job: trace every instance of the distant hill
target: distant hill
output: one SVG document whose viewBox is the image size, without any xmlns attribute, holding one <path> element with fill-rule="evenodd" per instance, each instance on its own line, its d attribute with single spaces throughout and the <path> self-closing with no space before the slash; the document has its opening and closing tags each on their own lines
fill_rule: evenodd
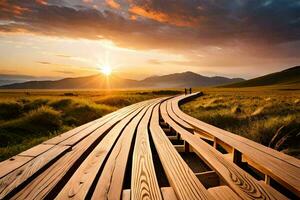
<svg viewBox="0 0 300 200">
<path fill-rule="evenodd" d="M 279 72 L 273 73 L 267 75 L 252 79 L 236 83 L 223 86 L 224 87 L 251 87 L 262 86 L 281 85 L 281 86 L 288 85 L 300 85 L 300 66 L 296 66 Z"/>
<path fill-rule="evenodd" d="M 182 73 L 178 73 L 167 75 L 150 77 L 140 81 L 135 80 L 125 79 L 115 76 L 111 76 L 108 78 L 103 75 L 96 75 L 83 77 L 73 78 L 66 78 L 61 80 L 55 81 L 30 81 L 22 83 L 17 83 L 1 86 L 0 85 L 0 89 L 93 89 L 116 88 L 163 88 L 186 87 L 190 87 L 213 86 L 222 85 L 242 81 L 245 79 L 237 78 L 232 78 L 234 79 L 223 77 L 208 77 L 204 76 L 191 72 L 184 72 Z"/>
<path fill-rule="evenodd" d="M 232 78 L 234 79 L 223 77 L 218 76 L 212 77 L 202 76 L 202 75 L 192 72 L 187 71 L 189 72 L 178 73 L 161 76 L 156 76 L 147 78 L 140 82 L 146 85 L 149 85 L 155 88 L 158 88 L 162 86 L 171 88 L 180 87 L 197 87 L 214 86 L 244 81 L 244 79 L 238 78 Z"/>
<path fill-rule="evenodd" d="M 25 75 L 13 74 L 0 74 L 0 86 L 5 85 L 17 83 L 21 83 L 29 81 L 34 81 L 51 80 L 58 80 L 58 78 L 52 77 L 38 77 Z"/>
<path fill-rule="evenodd" d="M 18 83 L 2 86 L 1 85 L 0 89 L 88 89 L 109 88 L 119 88 L 128 87 L 128 88 L 136 86 L 137 82 L 137 81 L 127 79 L 123 79 L 113 76 L 109 77 L 109 81 L 105 76 L 101 75 L 95 75 L 91 76 L 82 77 L 74 78 L 67 78 L 55 81 L 30 81 L 22 83 Z"/>
</svg>

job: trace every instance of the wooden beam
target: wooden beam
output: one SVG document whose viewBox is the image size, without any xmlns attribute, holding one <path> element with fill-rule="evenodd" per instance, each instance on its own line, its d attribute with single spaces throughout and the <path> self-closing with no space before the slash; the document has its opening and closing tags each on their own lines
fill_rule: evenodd
<svg viewBox="0 0 300 200">
<path fill-rule="evenodd" d="M 217 187 L 209 188 L 208 191 L 216 198 L 214 199 L 231 200 L 240 200 L 242 199 L 227 186 L 219 186 Z"/>
<path fill-rule="evenodd" d="M 62 187 L 61 183 L 64 182 L 74 174 L 73 170 L 75 171 L 82 162 L 86 157 L 97 145 L 101 140 L 103 136 L 112 126 L 116 124 L 121 120 L 127 116 L 123 115 L 112 119 L 111 121 L 98 129 L 94 131 L 74 146 L 73 146 L 71 151 L 68 152 L 58 160 L 50 166 L 38 176 L 29 183 L 16 194 L 14 196 L 15 199 L 34 199 L 53 198 L 52 194 L 60 191 L 55 187 Z"/>
<path fill-rule="evenodd" d="M 163 131 L 159 125 L 158 120 L 159 111 L 159 107 L 157 105 L 154 109 L 150 124 L 150 130 L 153 140 L 153 141 L 169 182 L 171 186 L 175 192 L 178 199 L 211 199 L 212 197 L 201 183 L 187 164 L 180 155 L 174 148 L 172 144 Z M 164 101 L 160 107 L 163 119 L 167 119 L 166 110 L 166 105 Z"/>
<path fill-rule="evenodd" d="M 127 190 L 123 190 L 122 195 L 122 200 L 130 200 L 131 198 L 131 196 L 130 189 L 125 189 Z"/>
<path fill-rule="evenodd" d="M 6 197 L 15 189 L 28 180 L 33 176 L 44 169 L 44 168 L 56 159 L 67 152 L 70 148 L 71 147 L 63 146 L 56 146 L 31 160 L 22 166 L 18 168 L 4 177 L 0 179 L 0 183 L 6 183 L 4 184 L 0 184 L 0 199 L 8 198 Z"/>
<path fill-rule="evenodd" d="M 172 103 L 173 109 L 176 114 L 185 121 L 190 124 L 196 129 L 200 129 L 204 131 L 209 133 L 220 140 L 236 149 L 253 161 L 261 172 L 268 175 L 277 182 L 293 193 L 300 198 L 300 175 L 299 171 L 300 167 L 300 160 L 292 157 L 285 154 L 264 146 L 241 136 L 229 132 L 213 126 L 209 124 L 203 122 L 188 115 L 181 111 L 178 105 L 187 98 L 183 95 L 175 99 Z M 195 96 L 198 94 L 194 94 L 191 96 Z"/>
<path fill-rule="evenodd" d="M 172 187 L 162 187 L 161 189 L 162 195 L 164 200 L 178 200 L 178 199 Z"/>
<path fill-rule="evenodd" d="M 126 168 L 128 162 L 130 150 L 133 140 L 136 128 L 145 113 L 149 107 L 147 105 L 125 128 L 113 149 L 107 161 L 106 162 L 100 177 L 96 185 L 95 191 L 94 191 L 92 199 L 119 199 L 122 193 L 124 183 Z M 130 195 L 130 190 L 126 190 Z M 124 196 L 124 190 L 123 192 L 123 198 Z"/>
<path fill-rule="evenodd" d="M 233 152 L 233 162 L 238 165 L 240 165 L 242 162 L 242 156 L 241 152 L 237 151 L 239 150 L 234 149 Z"/>
<path fill-rule="evenodd" d="M 149 122 L 151 117 L 153 107 L 150 107 L 141 121 L 137 129 L 136 139 L 135 142 L 133 154 L 132 172 L 131 183 L 131 200 L 148 199 L 153 199 L 162 200 L 162 195 L 158 183 L 156 175 L 152 158 L 152 154 L 150 146 L 148 127 Z"/>
<path fill-rule="evenodd" d="M 197 177 L 206 188 L 208 188 L 215 187 L 220 185 L 220 179 L 216 172 L 214 171 L 206 171 L 208 172 L 195 173 L 195 174 Z"/>
<path fill-rule="evenodd" d="M 122 131 L 128 124 L 140 111 L 144 109 L 144 106 L 141 107 L 123 119 L 115 126 L 109 131 L 101 141 L 93 150 L 78 168 L 70 179 L 64 186 L 56 198 L 59 199 L 85 199 L 90 188 L 94 181 L 97 174 L 100 169 L 104 164 L 104 162 L 112 148 L 115 142 L 119 136 L 122 132 Z M 120 192 L 118 198 L 120 198 L 121 194 Z"/>
</svg>

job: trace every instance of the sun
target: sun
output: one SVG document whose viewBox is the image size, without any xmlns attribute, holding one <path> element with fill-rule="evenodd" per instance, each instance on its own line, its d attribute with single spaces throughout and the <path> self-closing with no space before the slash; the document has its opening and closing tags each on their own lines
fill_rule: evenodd
<svg viewBox="0 0 300 200">
<path fill-rule="evenodd" d="M 111 75 L 112 71 L 111 67 L 107 65 L 105 67 L 104 65 L 101 69 L 101 71 L 104 75 L 108 76 Z"/>
</svg>

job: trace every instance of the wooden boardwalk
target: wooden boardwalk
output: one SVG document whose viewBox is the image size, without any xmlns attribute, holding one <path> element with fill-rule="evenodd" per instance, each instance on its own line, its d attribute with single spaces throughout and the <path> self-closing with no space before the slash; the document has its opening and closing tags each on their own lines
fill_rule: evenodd
<svg viewBox="0 0 300 200">
<path fill-rule="evenodd" d="M 200 92 L 189 95 L 155 99 L 131 105 L 60 135 L 0 163 L 0 199 L 122 199 L 126 200 L 153 199 L 184 199 L 188 200 L 195 199 L 300 199 L 300 161 L 294 158 L 239 136 L 202 122 L 180 111 L 179 105 L 200 95 Z"/>
</svg>

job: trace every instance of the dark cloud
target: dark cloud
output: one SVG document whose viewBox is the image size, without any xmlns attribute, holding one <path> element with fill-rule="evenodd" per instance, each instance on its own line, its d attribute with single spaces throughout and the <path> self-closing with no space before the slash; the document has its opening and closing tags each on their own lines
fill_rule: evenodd
<svg viewBox="0 0 300 200">
<path fill-rule="evenodd" d="M 101 39 L 109 39 L 121 46 L 132 48 L 186 50 L 204 48 L 208 46 L 233 47 L 239 46 L 244 48 L 243 51 L 256 55 L 258 51 L 268 55 L 283 55 L 290 56 L 289 46 L 294 49 L 300 49 L 299 43 L 295 46 L 294 42 L 300 40 L 300 2 L 296 0 L 197 0 L 190 1 L 182 0 L 158 0 L 90 1 L 59 1 L 55 0 L 41 1 L 24 0 L 20 1 L 14 0 L 4 1 L 0 5 L 0 19 L 13 21 L 14 23 L 0 25 L 0 31 L 5 32 L 28 32 L 45 35 L 76 38 Z M 285 48 L 279 49 L 280 45 Z M 296 54 L 291 56 L 300 56 Z"/>
<path fill-rule="evenodd" d="M 51 62 L 43 61 L 37 61 L 37 63 L 44 65 L 51 65 L 52 63 Z"/>
</svg>

